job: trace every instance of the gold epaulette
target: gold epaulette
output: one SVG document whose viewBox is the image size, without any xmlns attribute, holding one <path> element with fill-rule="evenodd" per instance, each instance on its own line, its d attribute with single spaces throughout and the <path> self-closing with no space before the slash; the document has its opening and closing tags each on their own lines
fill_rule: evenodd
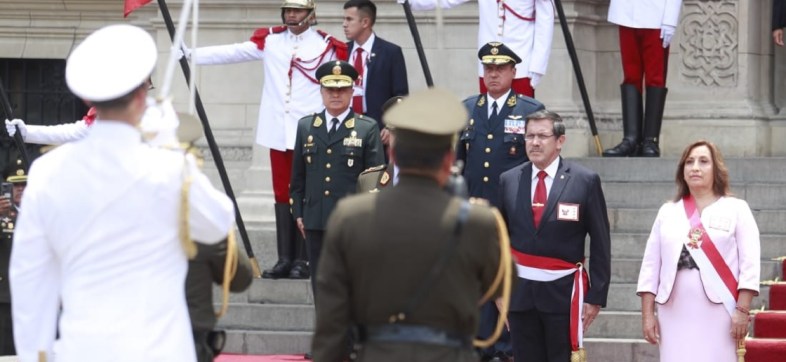
<svg viewBox="0 0 786 362">
<path fill-rule="evenodd" d="M 361 175 L 373 172 L 375 172 L 383 170 L 388 166 L 384 164 L 381 165 L 375 166 L 367 169 L 361 172 Z"/>
</svg>

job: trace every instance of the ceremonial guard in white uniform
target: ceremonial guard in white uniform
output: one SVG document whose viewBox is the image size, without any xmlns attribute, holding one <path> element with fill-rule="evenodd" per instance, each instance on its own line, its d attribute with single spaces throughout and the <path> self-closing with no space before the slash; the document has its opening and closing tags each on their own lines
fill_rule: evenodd
<svg viewBox="0 0 786 362">
<path fill-rule="evenodd" d="M 623 134 L 623 141 L 616 146 L 603 152 L 605 157 L 622 157 L 629 156 L 660 157 L 659 138 L 667 91 L 665 84 L 668 65 L 669 47 L 679 21 L 682 0 L 611 0 L 608 15 L 609 22 L 619 25 L 619 43 L 624 77 L 621 87 Z M 642 102 L 642 93 L 645 93 L 646 102 Z"/>
<path fill-rule="evenodd" d="M 502 42 L 523 60 L 517 65 L 516 77 L 511 88 L 517 93 L 534 98 L 534 90 L 542 76 L 546 74 L 552 44 L 554 21 L 554 9 L 552 0 L 478 0 L 479 21 L 478 28 L 477 50 L 489 42 Z M 451 8 L 466 2 L 468 0 L 409 0 L 413 10 L 428 10 L 433 9 L 439 4 L 444 8 Z M 480 93 L 487 93 L 483 79 L 483 66 L 479 61 L 478 66 Z M 397 0 L 402 4 L 404 0 Z"/>
<path fill-rule="evenodd" d="M 24 211 L 19 214 L 10 266 L 14 335 L 20 361 L 56 360 L 61 361 L 195 361 L 194 347 L 183 290 L 188 258 L 196 250 L 190 239 L 216 244 L 226 236 L 234 219 L 233 205 L 228 197 L 212 187 L 206 176 L 199 171 L 193 159 L 180 151 L 157 148 L 143 142 L 138 126 L 146 107 L 147 81 L 156 63 L 157 48 L 151 36 L 142 29 L 128 25 L 113 25 L 97 31 L 74 49 L 66 65 L 66 80 L 72 93 L 96 106 L 97 119 L 85 139 L 61 146 L 36 160 L 30 170 L 28 184 L 23 197 Z"/>
<path fill-rule="evenodd" d="M 299 118 L 320 111 L 322 107 L 319 84 L 315 76 L 316 69 L 321 65 L 335 59 L 347 60 L 347 44 L 311 26 L 315 19 L 315 0 L 284 0 L 282 7 L 282 19 L 285 25 L 258 29 L 248 41 L 235 44 L 198 48 L 191 52 L 191 58 L 198 64 L 212 65 L 264 60 L 264 83 L 260 105 L 256 141 L 259 145 L 269 148 L 274 191 L 277 234 L 278 261 L 274 267 L 264 271 L 263 278 L 309 278 L 308 269 L 305 264 L 305 253 L 302 240 L 296 241 L 295 229 L 288 202 L 293 149 Z M 298 259 L 293 265 L 293 258 Z"/>
</svg>

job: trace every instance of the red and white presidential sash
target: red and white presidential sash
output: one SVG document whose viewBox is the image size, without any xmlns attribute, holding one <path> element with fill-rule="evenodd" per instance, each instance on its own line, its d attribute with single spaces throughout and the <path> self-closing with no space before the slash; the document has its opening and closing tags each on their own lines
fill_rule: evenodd
<svg viewBox="0 0 786 362">
<path fill-rule="evenodd" d="M 689 195 L 683 198 L 684 209 L 690 222 L 690 230 L 685 245 L 699 269 L 707 288 L 719 297 L 730 315 L 734 314 L 738 292 L 738 281 L 710 238 L 701 222 L 693 197 Z"/>
<path fill-rule="evenodd" d="M 553 281 L 571 274 L 574 274 L 574 285 L 571 296 L 570 321 L 570 335 L 572 351 L 577 351 L 583 347 L 583 329 L 581 321 L 581 317 L 583 313 L 583 303 L 585 291 L 588 289 L 588 277 L 582 262 L 576 263 L 572 263 L 559 259 L 541 256 L 532 255 L 523 253 L 511 248 L 511 252 L 515 260 L 519 277 L 530 280 L 545 282 Z"/>
</svg>

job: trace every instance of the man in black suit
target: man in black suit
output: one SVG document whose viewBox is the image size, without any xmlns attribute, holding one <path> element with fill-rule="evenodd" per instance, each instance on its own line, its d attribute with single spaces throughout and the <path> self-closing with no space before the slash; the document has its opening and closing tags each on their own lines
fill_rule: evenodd
<svg viewBox="0 0 786 362">
<path fill-rule="evenodd" d="M 504 172 L 500 177 L 500 207 L 508 225 L 513 253 L 520 279 L 513 290 L 508 318 L 513 342 L 514 360 L 561 362 L 572 361 L 571 354 L 583 355 L 581 332 L 586 330 L 606 303 L 610 278 L 610 241 L 608 217 L 600 179 L 597 173 L 560 157 L 560 152 L 565 141 L 565 126 L 558 114 L 544 110 L 528 115 L 525 127 L 526 150 L 530 161 Z M 588 280 L 585 266 L 585 237 L 590 236 L 590 267 Z"/>
<path fill-rule="evenodd" d="M 403 54 L 400 47 L 379 37 L 374 33 L 373 28 L 376 18 L 376 5 L 368 0 L 349 0 L 344 5 L 344 19 L 343 26 L 346 37 L 350 40 L 348 46 L 350 50 L 349 61 L 358 72 L 359 76 L 355 83 L 353 97 L 352 108 L 355 113 L 366 115 L 378 121 L 382 143 L 387 147 L 390 141 L 390 132 L 385 127 L 382 121 L 382 106 L 390 98 L 396 96 L 406 96 L 408 92 L 407 74 Z"/>
</svg>

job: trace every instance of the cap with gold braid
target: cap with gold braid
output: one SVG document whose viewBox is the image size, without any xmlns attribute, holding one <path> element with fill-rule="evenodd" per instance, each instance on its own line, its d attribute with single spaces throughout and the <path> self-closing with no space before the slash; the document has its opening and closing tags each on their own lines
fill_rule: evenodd
<svg viewBox="0 0 786 362">
<path fill-rule="evenodd" d="M 358 73 L 352 65 L 347 62 L 339 60 L 328 62 L 319 67 L 316 72 L 316 76 L 322 87 L 329 88 L 339 88 L 352 87 L 354 82 L 358 77 Z"/>
<path fill-rule="evenodd" d="M 517 55 L 509 48 L 500 42 L 490 42 L 481 47 L 478 53 L 478 57 L 483 64 L 494 64 L 499 65 L 512 62 L 517 64 L 522 62 L 521 58 Z"/>
<path fill-rule="evenodd" d="M 13 184 L 26 183 L 27 181 L 27 175 L 23 163 L 21 159 L 16 159 L 15 166 L 12 170 L 8 175 L 6 181 Z"/>
</svg>

